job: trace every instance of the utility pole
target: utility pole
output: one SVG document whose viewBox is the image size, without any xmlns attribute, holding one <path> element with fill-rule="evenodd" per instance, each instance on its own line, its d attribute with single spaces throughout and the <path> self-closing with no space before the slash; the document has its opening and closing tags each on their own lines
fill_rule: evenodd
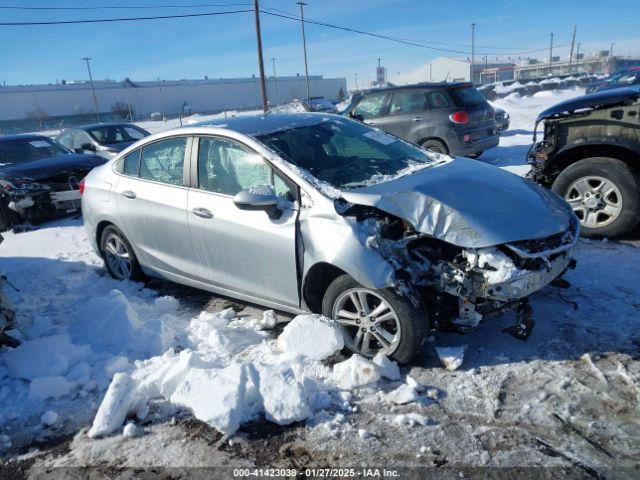
<svg viewBox="0 0 640 480">
<path fill-rule="evenodd" d="M 165 107 L 162 88 L 160 78 L 161 77 L 157 77 L 157 79 L 159 91 L 161 102 L 162 113 L 162 117 L 163 121 L 166 121 L 165 108 Z"/>
<path fill-rule="evenodd" d="M 573 30 L 571 46 L 569 58 L 569 74 L 572 74 L 572 63 L 574 48 L 575 43 L 577 26 L 574 26 Z"/>
<path fill-rule="evenodd" d="M 358 75 L 359 74 L 355 73 L 355 82 L 356 92 L 360 91 L 359 90 L 358 85 Z"/>
<path fill-rule="evenodd" d="M 44 130 L 41 114 L 40 108 L 37 99 L 36 94 L 37 93 L 33 92 L 33 96 L 35 107 L 36 107 L 35 112 L 39 122 L 40 130 Z"/>
<path fill-rule="evenodd" d="M 609 57 L 612 58 L 613 58 L 613 47 L 615 44 L 615 42 L 611 42 L 610 46 Z"/>
<path fill-rule="evenodd" d="M 307 97 L 307 103 L 310 104 L 310 91 L 309 84 L 308 67 L 307 56 L 306 41 L 305 28 L 304 13 L 303 6 L 308 4 L 301 1 L 297 2 L 300 7 L 301 22 L 302 30 L 303 48 L 304 52 L 305 72 L 306 87 Z"/>
<path fill-rule="evenodd" d="M 81 59 L 86 62 L 92 93 L 93 98 L 96 117 L 98 123 L 102 122 L 101 121 L 100 119 L 98 106 L 96 94 L 94 85 L 90 66 L 90 62 L 92 59 L 88 57 L 85 57 Z"/>
<path fill-rule="evenodd" d="M 274 81 L 275 97 L 276 97 L 275 101 L 277 104 L 279 95 L 278 94 L 277 78 L 276 69 L 276 58 L 271 58 L 273 70 Z"/>
<path fill-rule="evenodd" d="M 549 75 L 551 78 L 552 74 L 552 68 L 553 48 L 553 41 L 554 35 L 552 32 L 550 35 L 550 47 L 549 66 Z"/>
<path fill-rule="evenodd" d="M 471 83 L 474 83 L 474 75 L 475 53 L 475 23 L 471 23 L 471 37 L 472 35 L 471 42 L 471 70 L 470 79 Z"/>
<path fill-rule="evenodd" d="M 263 57 L 261 35 L 260 26 L 259 9 L 258 0 L 254 0 L 255 25 L 256 31 L 257 43 L 259 66 L 260 78 L 261 92 L 263 108 L 263 112 L 267 114 L 268 108 L 268 104 L 266 86 Z"/>
</svg>

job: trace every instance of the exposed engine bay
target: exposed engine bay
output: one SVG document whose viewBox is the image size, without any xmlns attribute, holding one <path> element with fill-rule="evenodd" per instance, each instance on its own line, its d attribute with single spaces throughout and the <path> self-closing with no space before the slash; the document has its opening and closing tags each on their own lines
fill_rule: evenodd
<svg viewBox="0 0 640 480">
<path fill-rule="evenodd" d="M 408 222 L 387 214 L 375 208 L 352 205 L 344 210 L 343 215 L 358 222 L 364 233 L 362 239 L 366 247 L 378 251 L 393 267 L 395 272 L 392 287 L 409 298 L 416 305 L 427 305 L 431 319 L 431 327 L 437 329 L 452 329 L 463 332 L 476 328 L 484 319 L 510 308 L 515 308 L 517 312 L 516 330 L 526 324 L 525 332 L 508 331 L 513 335 L 524 340 L 529 336 L 533 323 L 530 319 L 531 311 L 526 297 L 557 279 L 568 269 L 576 266 L 571 253 L 579 235 L 577 222 L 571 222 L 570 231 L 549 237 L 482 248 L 462 248 L 416 231 Z"/>
</svg>

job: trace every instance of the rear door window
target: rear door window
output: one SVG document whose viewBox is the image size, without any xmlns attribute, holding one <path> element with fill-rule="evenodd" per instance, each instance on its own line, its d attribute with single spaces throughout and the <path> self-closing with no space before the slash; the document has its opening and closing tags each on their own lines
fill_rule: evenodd
<svg viewBox="0 0 640 480">
<path fill-rule="evenodd" d="M 438 91 L 434 92 L 429 92 L 429 99 L 431 106 L 431 108 L 436 109 L 444 109 L 449 107 L 449 102 L 443 92 Z"/>
<path fill-rule="evenodd" d="M 428 109 L 428 104 L 426 92 L 422 90 L 398 90 L 393 93 L 389 106 L 389 115 L 397 115 L 417 113 L 422 112 Z"/>
<path fill-rule="evenodd" d="M 121 173 L 125 175 L 138 177 L 139 171 L 139 166 L 140 156 L 141 150 L 138 149 L 130 153 L 124 157 L 122 164 L 122 169 Z"/>
<path fill-rule="evenodd" d="M 466 87 L 452 88 L 448 92 L 457 107 L 473 107 L 486 104 L 486 98 L 475 88 L 470 86 Z"/>
<path fill-rule="evenodd" d="M 172 185 L 183 185 L 183 176 L 184 160 L 186 149 L 187 137 L 172 137 L 146 145 L 143 149 L 140 161 L 140 178 L 155 181 Z"/>
<path fill-rule="evenodd" d="M 388 95 L 384 92 L 368 94 L 360 101 L 353 111 L 354 115 L 360 115 L 364 119 L 376 118 L 382 116 L 384 112 L 385 100 Z"/>
</svg>

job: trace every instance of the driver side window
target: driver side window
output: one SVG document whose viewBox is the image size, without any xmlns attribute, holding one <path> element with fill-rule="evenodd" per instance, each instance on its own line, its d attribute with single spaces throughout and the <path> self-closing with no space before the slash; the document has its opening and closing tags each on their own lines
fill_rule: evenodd
<svg viewBox="0 0 640 480">
<path fill-rule="evenodd" d="M 232 140 L 214 137 L 204 137 L 199 139 L 198 160 L 198 187 L 211 192 L 234 196 L 241 191 L 252 187 L 265 186 L 274 186 L 277 196 L 290 201 L 294 199 L 292 191 L 287 182 L 274 172 L 270 165 L 265 162 L 261 156 L 239 143 Z"/>
</svg>

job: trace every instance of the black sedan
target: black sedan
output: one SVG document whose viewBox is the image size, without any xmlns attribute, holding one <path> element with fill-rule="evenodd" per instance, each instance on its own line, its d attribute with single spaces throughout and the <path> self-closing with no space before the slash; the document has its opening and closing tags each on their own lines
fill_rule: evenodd
<svg viewBox="0 0 640 480">
<path fill-rule="evenodd" d="M 80 211 L 80 182 L 91 169 L 104 163 L 106 159 L 96 155 L 75 154 L 60 144 L 45 136 L 30 134 L 24 134 L 0 137 L 0 231 L 28 225 L 32 222 Z"/>
<path fill-rule="evenodd" d="M 135 125 L 126 123 L 100 123 L 70 128 L 62 131 L 56 138 L 57 141 L 69 149 L 77 153 L 93 153 L 108 159 L 112 158 L 133 143 L 149 135 L 149 132 Z"/>
</svg>

